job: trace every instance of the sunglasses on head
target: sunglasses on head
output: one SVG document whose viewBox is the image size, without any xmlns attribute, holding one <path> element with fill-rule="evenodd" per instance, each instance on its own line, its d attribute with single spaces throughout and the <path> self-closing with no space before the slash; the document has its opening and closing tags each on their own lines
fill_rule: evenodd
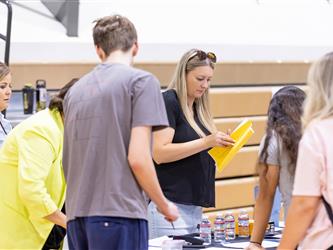
<svg viewBox="0 0 333 250">
<path fill-rule="evenodd" d="M 208 58 L 212 63 L 216 63 L 217 59 L 216 55 L 212 52 L 207 52 L 207 53 L 201 50 L 197 50 L 189 59 L 190 61 L 193 58 L 197 56 L 199 60 L 206 60 Z"/>
</svg>

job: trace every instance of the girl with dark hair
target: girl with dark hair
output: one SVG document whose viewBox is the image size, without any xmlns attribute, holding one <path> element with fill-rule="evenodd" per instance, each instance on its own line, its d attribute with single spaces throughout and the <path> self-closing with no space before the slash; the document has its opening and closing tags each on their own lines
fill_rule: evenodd
<svg viewBox="0 0 333 250">
<path fill-rule="evenodd" d="M 8 120 L 5 119 L 3 114 L 1 112 L 5 110 L 8 106 L 12 91 L 11 90 L 11 85 L 12 79 L 9 67 L 5 64 L 1 62 L 0 63 L 0 148 L 6 136 L 12 128 L 11 125 Z"/>
<path fill-rule="evenodd" d="M 59 93 L 52 99 L 49 108 L 41 111 L 31 116 L 16 126 L 8 136 L 0 151 L 0 249 L 42 249 L 55 223 L 56 224 L 66 229 L 66 218 L 65 214 L 61 212 L 65 199 L 65 190 L 66 188 L 62 166 L 63 128 L 63 115 L 62 102 L 68 90 L 76 81 L 71 81 L 61 89 Z"/>
<path fill-rule="evenodd" d="M 261 243 L 263 239 L 273 204 L 275 192 L 278 186 L 281 193 L 285 214 L 287 213 L 291 198 L 292 190 L 294 180 L 296 161 L 297 157 L 298 145 L 301 138 L 301 125 L 302 105 L 305 98 L 305 94 L 303 90 L 293 86 L 287 86 L 279 90 L 273 97 L 269 105 L 267 127 L 265 136 L 262 140 L 260 146 L 258 166 L 259 176 L 259 194 L 255 206 L 255 220 L 253 232 L 251 238 L 251 242 L 247 249 L 261 249 Z"/>
</svg>

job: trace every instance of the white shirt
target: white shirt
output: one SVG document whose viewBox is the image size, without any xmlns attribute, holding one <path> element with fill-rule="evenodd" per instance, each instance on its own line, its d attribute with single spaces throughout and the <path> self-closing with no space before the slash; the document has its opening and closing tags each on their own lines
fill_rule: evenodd
<svg viewBox="0 0 333 250">
<path fill-rule="evenodd" d="M 10 123 L 7 119 L 5 119 L 3 114 L 1 112 L 0 115 L 0 147 L 1 147 L 7 134 L 11 131 L 12 127 Z"/>
</svg>

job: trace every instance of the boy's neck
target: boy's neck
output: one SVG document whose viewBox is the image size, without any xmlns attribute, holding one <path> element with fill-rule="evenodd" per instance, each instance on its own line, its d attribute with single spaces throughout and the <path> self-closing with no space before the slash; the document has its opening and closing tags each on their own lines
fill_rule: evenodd
<svg viewBox="0 0 333 250">
<path fill-rule="evenodd" d="M 123 52 L 119 50 L 112 52 L 110 55 L 103 60 L 101 61 L 104 63 L 110 63 L 114 64 L 115 63 L 127 65 L 132 65 L 133 63 L 133 57 L 131 51 L 125 52 Z"/>
</svg>

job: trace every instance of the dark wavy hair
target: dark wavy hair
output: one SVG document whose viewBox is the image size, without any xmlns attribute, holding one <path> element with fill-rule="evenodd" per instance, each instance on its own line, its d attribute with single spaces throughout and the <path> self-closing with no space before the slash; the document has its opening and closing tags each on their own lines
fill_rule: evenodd
<svg viewBox="0 0 333 250">
<path fill-rule="evenodd" d="M 54 96 L 51 99 L 48 107 L 50 110 L 57 109 L 62 115 L 63 113 L 63 101 L 68 91 L 79 79 L 77 78 L 73 78 L 73 79 L 60 89 L 58 93 Z"/>
<path fill-rule="evenodd" d="M 301 118 L 303 111 L 303 103 L 305 99 L 305 92 L 299 88 L 294 86 L 288 86 L 282 88 L 275 94 L 271 100 L 268 111 L 268 118 L 266 130 L 266 136 L 262 150 L 259 159 L 259 163 L 263 163 L 266 167 L 268 155 L 267 149 L 271 139 L 273 132 L 281 139 L 282 146 L 287 154 L 290 162 L 288 169 L 292 175 L 295 171 L 298 151 L 298 147 L 302 134 L 302 127 Z"/>
</svg>

